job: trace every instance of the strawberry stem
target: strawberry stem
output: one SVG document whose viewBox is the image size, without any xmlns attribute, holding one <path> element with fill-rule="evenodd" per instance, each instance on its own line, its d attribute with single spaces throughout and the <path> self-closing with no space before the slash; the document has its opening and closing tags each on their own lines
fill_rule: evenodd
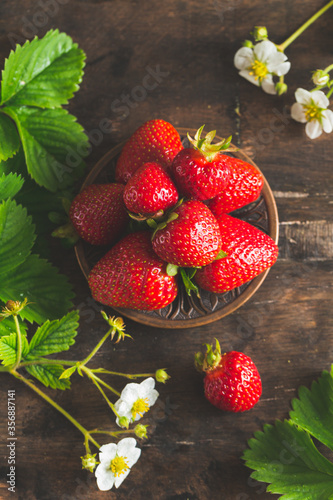
<svg viewBox="0 0 333 500">
<path fill-rule="evenodd" d="M 205 125 L 202 125 L 197 131 L 193 139 L 187 132 L 187 138 L 194 148 L 198 150 L 205 156 L 208 161 L 212 161 L 220 151 L 227 151 L 231 152 L 239 150 L 233 146 L 230 146 L 231 142 L 232 136 L 230 136 L 226 139 L 222 139 L 220 142 L 212 144 L 213 139 L 214 139 L 216 134 L 216 130 L 208 132 L 204 138 L 201 137 L 202 132 Z"/>
<path fill-rule="evenodd" d="M 215 339 L 216 343 L 216 347 L 214 351 L 212 344 L 204 344 L 207 350 L 205 355 L 200 352 L 196 353 L 195 358 L 195 366 L 198 371 L 204 372 L 212 370 L 217 366 L 218 366 L 222 357 L 221 354 L 221 350 L 220 345 L 217 339 Z"/>
</svg>

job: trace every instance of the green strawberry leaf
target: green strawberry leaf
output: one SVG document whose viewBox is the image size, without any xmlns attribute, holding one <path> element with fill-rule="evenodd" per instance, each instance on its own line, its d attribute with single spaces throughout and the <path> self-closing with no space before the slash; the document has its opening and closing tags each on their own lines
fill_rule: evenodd
<svg viewBox="0 0 333 500">
<path fill-rule="evenodd" d="M 290 413 L 290 419 L 283 422 L 276 421 L 275 426 L 265 425 L 264 431 L 255 433 L 255 437 L 249 440 L 249 449 L 245 450 L 243 457 L 247 466 L 255 471 L 250 476 L 256 479 L 271 484 L 267 487 L 267 491 L 283 494 L 282 499 L 287 500 L 312 500 L 333 499 L 333 464 L 324 457 L 317 449 L 311 437 L 313 436 L 332 450 L 333 416 L 333 365 L 330 373 L 324 370 L 318 381 L 313 383 L 310 390 L 302 386 L 299 390 L 299 398 L 292 401 L 293 409 Z"/>
<path fill-rule="evenodd" d="M 22 45 L 17 45 L 16 50 L 12 51 L 6 60 L 4 69 L 2 73 L 1 105 L 20 106 L 35 106 L 43 108 L 55 108 L 68 103 L 68 101 L 79 88 L 79 84 L 82 80 L 85 54 L 72 40 L 69 36 L 56 30 L 50 30 L 41 40 L 36 37 L 31 41 L 27 41 Z"/>
<path fill-rule="evenodd" d="M 68 378 L 69 379 L 73 373 L 77 370 L 77 366 L 72 366 L 67 369 L 66 368 L 60 376 L 59 379 L 64 379 Z"/>
<path fill-rule="evenodd" d="M 8 175 L 0 173 L 0 201 L 6 200 L 8 198 L 12 198 L 21 190 L 24 183 L 24 179 L 21 176 L 14 173 L 9 173 Z"/>
<path fill-rule="evenodd" d="M 4 366 L 9 366 L 14 364 L 17 358 L 17 335 L 15 331 L 9 335 L 0 337 L 0 358 Z M 26 355 L 28 351 L 28 342 L 25 336 L 22 334 L 22 356 Z"/>
<path fill-rule="evenodd" d="M 265 425 L 263 432 L 255 432 L 255 438 L 249 440 L 249 449 L 245 451 L 243 457 L 246 461 L 246 466 L 256 470 L 251 475 L 254 479 L 268 483 L 267 492 L 282 494 L 281 500 L 320 500 L 333 498 L 333 464 L 320 454 L 308 433 L 304 430 L 296 426 L 293 422 L 287 420 L 283 422 L 276 421 L 275 426 Z"/>
<path fill-rule="evenodd" d="M 26 209 L 19 205 L 13 200 L 8 199 L 0 204 L 0 289 L 4 283 L 4 275 L 10 273 L 23 263 L 29 255 L 35 239 L 35 229 L 31 219 L 27 214 Z"/>
<path fill-rule="evenodd" d="M 3 161 L 0 161 L 0 175 L 14 173 L 20 174 L 22 177 L 26 177 L 26 168 L 24 154 L 22 147 L 20 147 L 17 153 L 13 157 Z"/>
<path fill-rule="evenodd" d="M 20 312 L 21 317 L 31 322 L 36 321 L 39 325 L 48 320 L 52 320 L 64 316 L 73 305 L 71 301 L 74 295 L 65 275 L 59 274 L 58 270 L 47 261 L 38 257 L 37 255 L 32 254 L 18 267 L 5 274 L 0 281 L 0 299 L 4 302 L 11 300 L 22 300 L 27 296 L 29 304 Z"/>
<path fill-rule="evenodd" d="M 19 148 L 20 144 L 20 140 L 15 126 L 12 120 L 7 116 L 0 112 L 0 161 L 4 161 L 14 156 L 17 152 Z"/>
<path fill-rule="evenodd" d="M 50 387 L 54 389 L 59 389 L 64 390 L 70 388 L 70 378 L 59 379 L 64 370 L 63 366 L 59 364 L 41 364 L 39 365 L 29 365 L 25 367 L 28 373 L 34 377 L 47 387 Z"/>
<path fill-rule="evenodd" d="M 36 227 L 36 231 L 38 235 L 44 234 L 48 235 L 55 229 L 55 224 L 49 219 L 49 214 L 53 212 L 62 213 L 64 217 L 66 215 L 62 203 L 62 192 L 53 193 L 38 185 L 32 179 L 26 179 L 23 187 L 15 198 L 17 202 L 24 206 L 27 210 L 29 215 L 31 215 L 34 223 Z M 64 193 L 65 196 L 69 196 L 69 193 Z"/>
<path fill-rule="evenodd" d="M 313 382 L 310 390 L 304 386 L 299 389 L 299 399 L 294 399 L 292 402 L 293 411 L 290 412 L 290 417 L 294 423 L 300 426 L 321 442 L 328 446 L 333 451 L 333 365 L 331 373 L 324 371 L 318 381 Z"/>
<path fill-rule="evenodd" d="M 62 108 L 41 110 L 36 108 L 21 107 L 23 108 L 6 108 L 6 113 L 12 117 L 17 126 L 22 143 L 28 172 L 38 184 L 53 192 L 71 185 L 82 175 L 85 165 L 83 159 L 88 153 L 88 139 L 81 125 L 77 122 L 75 117 Z"/>
<path fill-rule="evenodd" d="M 78 311 L 72 311 L 60 319 L 51 321 L 47 321 L 37 329 L 29 344 L 29 352 L 28 359 L 36 358 L 68 350 L 75 341 L 74 339 L 77 333 L 79 316 Z"/>
</svg>

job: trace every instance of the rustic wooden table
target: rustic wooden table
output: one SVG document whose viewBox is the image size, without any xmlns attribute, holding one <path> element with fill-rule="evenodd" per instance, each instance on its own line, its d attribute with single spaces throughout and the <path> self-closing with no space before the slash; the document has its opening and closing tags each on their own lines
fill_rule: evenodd
<svg viewBox="0 0 333 500">
<path fill-rule="evenodd" d="M 178 127 L 197 128 L 205 123 L 207 131 L 215 128 L 222 137 L 232 134 L 234 141 L 259 165 L 274 192 L 280 220 L 279 259 L 258 291 L 246 304 L 232 314 L 213 323 L 195 328 L 173 329 L 153 328 L 126 319 L 127 332 L 133 336 L 114 348 L 105 346 L 96 359 L 96 364 L 109 365 L 113 370 L 143 373 L 165 366 L 172 377 L 166 385 L 159 385 L 160 399 L 144 420 L 149 425 L 148 440 L 140 442 L 142 457 L 121 487 L 106 493 L 98 491 L 92 474 L 81 469 L 82 437 L 67 421 L 39 398 L 6 375 L 1 379 L 1 435 L 5 435 L 6 390 L 15 388 L 17 413 L 17 493 L 8 493 L 6 481 L 7 468 L 5 443 L 1 443 L 1 474 L 0 497 L 4 499 L 41 500 L 118 499 L 157 500 L 241 500 L 278 498 L 265 492 L 265 486 L 252 480 L 241 458 L 249 438 L 267 422 L 287 418 L 291 400 L 300 385 L 308 385 L 325 369 L 330 369 L 333 357 L 332 344 L 332 270 L 333 248 L 332 175 L 333 135 L 324 134 L 313 142 L 305 136 L 304 126 L 291 120 L 289 112 L 297 86 L 311 88 L 310 71 L 332 64 L 332 10 L 319 20 L 286 51 L 293 65 L 286 78 L 289 92 L 281 97 L 269 95 L 239 77 L 233 65 L 233 55 L 255 25 L 267 25 L 271 40 L 280 43 L 326 2 L 321 0 L 284 2 L 277 0 L 208 0 L 204 5 L 202 1 L 104 0 L 2 0 L 0 7 L 1 67 L 13 44 L 55 28 L 70 35 L 87 54 L 84 81 L 69 107 L 92 138 L 93 146 L 88 162 L 88 170 L 112 147 L 129 136 L 141 123 L 151 118 L 163 118 Z M 263 393 L 261 400 L 251 411 L 240 414 L 228 414 L 215 409 L 203 397 L 201 376 L 193 368 L 193 355 L 206 342 L 212 342 L 218 337 L 223 350 L 241 350 L 255 360 L 262 377 Z M 54 260 L 74 285 L 76 306 L 81 310 L 81 326 L 73 353 L 77 359 L 87 354 L 104 330 L 104 324 L 77 263 L 73 250 L 60 250 Z M 77 376 L 71 391 L 55 393 L 55 399 L 87 427 L 112 426 L 112 416 L 99 394 Z M 105 118 L 113 122 L 108 133 L 101 133 L 100 124 Z"/>
</svg>

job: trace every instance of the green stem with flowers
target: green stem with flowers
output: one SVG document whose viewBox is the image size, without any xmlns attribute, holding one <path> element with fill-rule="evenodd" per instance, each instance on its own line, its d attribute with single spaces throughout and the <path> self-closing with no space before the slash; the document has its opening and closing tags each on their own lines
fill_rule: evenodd
<svg viewBox="0 0 333 500">
<path fill-rule="evenodd" d="M 324 7 L 319 10 L 310 18 L 299 28 L 290 36 L 282 43 L 279 45 L 277 45 L 278 49 L 282 52 L 284 52 L 287 47 L 296 39 L 314 22 L 322 15 L 331 7 L 333 6 L 333 0 L 329 1 Z"/>
<path fill-rule="evenodd" d="M 333 0 L 330 0 L 325 6 L 320 9 L 312 16 L 281 44 L 275 44 L 277 50 L 283 53 L 286 49 L 288 47 L 311 25 L 331 7 L 333 6 Z M 255 42 L 260 42 L 268 39 L 268 34 L 265 26 L 256 26 L 251 34 L 253 35 Z M 279 76 L 279 81 L 276 83 L 275 88 L 277 94 L 281 95 L 287 91 L 287 86 L 284 81 L 284 75 Z M 327 86 L 330 88 L 332 86 L 332 82 L 330 80 L 328 84 L 318 85 L 314 90 L 318 90 Z M 253 43 L 249 40 L 245 40 L 243 46 L 253 48 Z M 260 82 L 260 75 L 257 68 L 252 65 L 253 70 Z M 328 72 L 333 68 L 332 64 L 322 72 Z M 329 98 L 333 91 L 333 86 L 327 94 Z"/>
<path fill-rule="evenodd" d="M 116 334 L 118 335 L 116 343 L 128 336 L 124 331 L 125 327 L 122 318 L 109 317 L 102 311 L 102 315 L 109 325 L 108 330 L 88 355 L 81 361 L 54 359 L 39 356 L 33 357 L 33 351 L 37 343 L 45 341 L 45 328 L 41 337 L 38 330 L 29 343 L 22 333 L 18 316 L 27 303 L 26 299 L 22 302 L 9 301 L 0 313 L 0 321 L 10 316 L 14 319 L 16 339 L 14 344 L 11 330 L 8 336 L 4 335 L 0 339 L 0 359 L 2 359 L 2 366 L 0 366 L 0 372 L 7 372 L 26 385 L 66 418 L 83 434 L 86 454 L 82 459 L 82 466 L 92 472 L 96 464 L 95 455 L 91 455 L 90 443 L 99 449 L 100 445 L 91 434 L 104 434 L 114 437 L 127 433 L 134 433 L 140 438 L 146 437 L 146 426 L 138 424 L 134 429 L 128 431 L 128 425 L 124 426 L 127 430 L 111 431 L 99 429 L 88 430 L 84 427 L 71 415 L 32 381 L 17 371 L 21 368 L 38 367 L 61 367 L 62 371 L 58 379 L 68 379 L 77 371 L 81 376 L 86 375 L 97 388 L 104 398 L 116 417 L 120 418 L 115 406 L 108 398 L 103 387 L 119 397 L 120 393 L 96 374 L 116 375 L 131 379 L 148 376 L 154 376 L 158 382 L 165 382 L 169 377 L 163 369 L 158 370 L 153 374 L 128 374 L 106 370 L 102 368 L 88 368 L 87 365 L 101 348 L 108 338 L 113 339 Z M 61 349 L 54 351 L 53 337 L 50 345 L 46 343 L 46 352 L 53 353 L 68 349 L 73 342 L 75 331 L 71 322 L 73 317 L 70 322 L 72 330 L 68 334 L 68 345 L 63 345 L 63 336 L 64 330 L 61 330 Z M 55 387 L 66 388 L 61 384 L 55 384 Z M 46 330 L 51 322 L 47 322 Z M 16 352 L 14 356 L 12 351 L 14 348 Z M 50 385 L 47 380 L 44 385 Z M 27 345 L 27 349 L 23 346 Z M 5 339 L 3 344 L 2 339 Z"/>
<path fill-rule="evenodd" d="M 34 384 L 34 383 L 20 374 L 16 370 L 12 369 L 8 372 L 19 380 L 25 384 L 47 402 L 52 406 L 73 424 L 83 435 L 85 439 L 85 443 L 92 442 L 99 450 L 100 446 L 99 443 L 93 438 L 87 429 L 86 429 L 73 417 L 63 408 Z M 90 447 L 86 445 L 87 454 L 90 452 L 89 448 Z"/>
</svg>

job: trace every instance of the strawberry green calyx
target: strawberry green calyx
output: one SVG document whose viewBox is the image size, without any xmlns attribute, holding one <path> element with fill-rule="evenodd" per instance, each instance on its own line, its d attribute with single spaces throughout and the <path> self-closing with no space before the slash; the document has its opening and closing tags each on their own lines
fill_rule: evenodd
<svg viewBox="0 0 333 500">
<path fill-rule="evenodd" d="M 228 256 L 228 254 L 222 250 L 220 250 L 220 251 L 217 255 L 215 259 L 215 260 L 219 260 Z"/>
<path fill-rule="evenodd" d="M 167 380 L 171 378 L 164 369 L 159 369 L 155 372 L 155 376 L 156 380 L 157 381 L 164 384 Z"/>
<path fill-rule="evenodd" d="M 81 456 L 82 464 L 82 469 L 85 469 L 91 472 L 94 472 L 95 467 L 100 463 L 95 458 L 97 454 L 91 454 L 89 453 L 82 457 Z"/>
<path fill-rule="evenodd" d="M 211 144 L 216 134 L 216 130 L 210 131 L 203 139 L 201 136 L 203 129 L 205 125 L 202 125 L 197 131 L 193 139 L 188 132 L 187 137 L 194 148 L 198 150 L 205 156 L 208 161 L 212 161 L 220 151 L 226 151 L 233 152 L 238 150 L 235 147 L 230 145 L 231 143 L 232 136 L 229 137 L 217 143 Z"/>
<path fill-rule="evenodd" d="M 148 425 L 137 424 L 134 429 L 134 432 L 137 437 L 141 439 L 143 439 L 147 438 L 147 429 Z"/>
<path fill-rule="evenodd" d="M 61 226 L 57 228 L 51 233 L 52 237 L 60 238 L 61 239 L 66 242 L 67 246 L 74 246 L 79 240 L 80 239 L 78 234 L 71 222 L 72 221 L 68 221 L 68 222 Z"/>
<path fill-rule="evenodd" d="M 212 345 L 208 344 L 204 344 L 207 349 L 206 353 L 199 352 L 195 354 L 195 366 L 198 371 L 203 372 L 207 372 L 215 369 L 219 364 L 222 357 L 221 352 L 220 344 L 216 338 L 216 346 L 215 351 Z"/>
<path fill-rule="evenodd" d="M 80 238 L 78 233 L 74 227 L 70 219 L 69 213 L 71 204 L 71 199 L 66 196 L 62 196 L 61 201 L 63 212 L 58 212 L 52 211 L 48 213 L 48 217 L 50 221 L 57 225 L 57 228 L 52 231 L 51 236 L 56 238 L 60 238 L 65 245 L 65 246 L 70 248 L 76 244 Z"/>
<path fill-rule="evenodd" d="M 166 219 L 161 221 L 162 222 L 157 223 L 151 219 L 151 218 L 147 220 L 147 222 L 149 226 L 154 228 L 155 225 L 155 229 L 152 235 L 152 239 L 153 239 L 157 231 L 158 231 L 165 228 L 167 225 L 169 223 L 178 218 L 178 214 L 174 212 L 172 212 L 167 215 Z"/>
<path fill-rule="evenodd" d="M 174 264 L 168 263 L 166 267 L 166 272 L 168 276 L 175 276 L 178 274 L 180 274 L 183 283 L 185 287 L 186 292 L 190 297 L 192 290 L 198 298 L 200 298 L 199 288 L 192 280 L 198 268 L 183 268 Z"/>
<path fill-rule="evenodd" d="M 120 340 L 124 340 L 126 336 L 127 337 L 132 338 L 130 335 L 125 333 L 125 325 L 123 319 L 124 318 L 119 317 L 109 316 L 103 311 L 101 311 L 102 316 L 108 324 L 112 327 L 111 334 L 111 341 L 117 333 L 117 338 L 116 342 L 117 344 Z"/>
</svg>

